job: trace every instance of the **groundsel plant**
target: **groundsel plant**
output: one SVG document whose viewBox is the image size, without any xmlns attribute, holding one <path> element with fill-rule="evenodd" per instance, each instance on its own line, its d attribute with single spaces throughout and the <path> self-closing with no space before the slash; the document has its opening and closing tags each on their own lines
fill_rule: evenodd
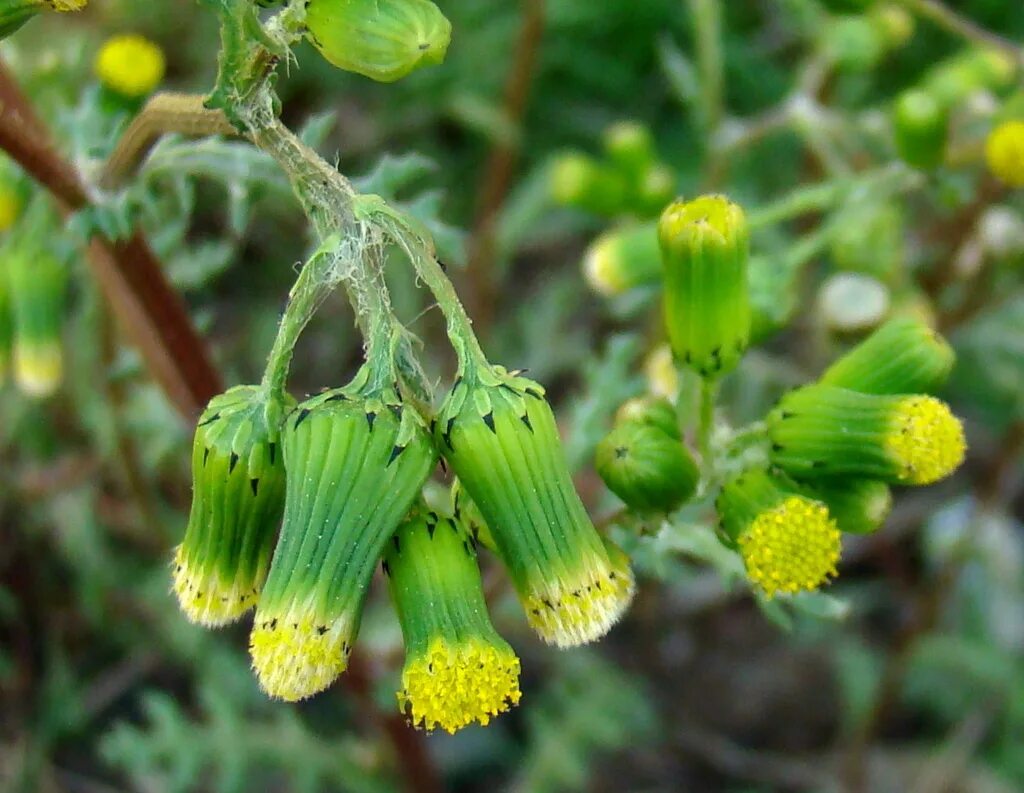
<svg viewBox="0 0 1024 793">
<path fill-rule="evenodd" d="M 322 692 L 347 670 L 374 570 L 383 567 L 407 648 L 397 703 L 415 727 L 453 731 L 492 719 L 520 701 L 520 660 L 490 622 L 477 560 L 477 545 L 496 556 L 508 573 L 528 624 L 544 642 L 566 649 L 598 640 L 625 614 L 637 588 L 627 553 L 597 529 L 576 490 L 545 388 L 519 371 L 488 361 L 424 226 L 376 195 L 360 194 L 349 180 L 281 123 L 273 79 L 305 37 L 331 65 L 386 83 L 443 61 L 453 31 L 439 8 L 428 0 L 297 0 L 276 4 L 237 0 L 203 0 L 221 23 L 218 81 L 208 97 L 153 98 L 135 120 L 136 131 L 110 161 L 128 171 L 153 130 L 236 134 L 271 156 L 287 177 L 315 233 L 316 249 L 298 273 L 260 382 L 235 386 L 211 400 L 197 422 L 192 451 L 193 502 L 183 540 L 173 554 L 173 590 L 188 620 L 214 628 L 254 613 L 248 648 L 259 685 L 271 697 L 294 702 Z M 674 174 L 654 156 L 651 136 L 635 125 L 621 124 L 609 131 L 605 162 L 577 154 L 559 164 L 553 176 L 556 198 L 603 215 L 631 207 L 639 221 L 626 232 L 604 236 L 587 257 L 587 277 L 605 294 L 660 281 L 663 292 L 661 325 L 669 343 L 659 365 L 669 378 L 699 383 L 697 421 L 691 425 L 665 396 L 625 403 L 597 454 L 597 471 L 629 511 L 650 524 L 699 500 L 715 509 L 721 543 L 745 569 L 751 588 L 767 599 L 816 590 L 840 574 L 842 534 L 877 530 L 889 510 L 892 485 L 927 485 L 949 475 L 964 459 L 965 441 L 960 421 L 931 393 L 953 366 L 951 349 L 920 317 L 894 318 L 839 360 L 816 383 L 788 392 L 762 420 L 715 438 L 717 387 L 762 335 L 765 319 L 751 296 L 750 220 L 742 207 L 722 194 L 673 201 Z M 340 287 L 349 296 L 364 343 L 365 361 L 351 380 L 297 403 L 286 390 L 295 342 L 328 295 Z M 394 248 L 440 307 L 458 364 L 450 387 L 438 393 L 417 358 L 417 341 L 394 313 L 382 270 Z M 142 41 L 115 41 L 96 63 L 104 84 L 128 97 L 143 97 L 161 77 L 164 63 Z M 54 334 L 25 309 L 18 376 L 33 389 L 49 388 L 58 355 L 46 343 Z M 1010 126 L 989 148 L 992 169 L 1011 182 L 1020 168 L 1020 130 Z M 422 494 L 440 461 L 455 479 L 444 508 Z M 907 143 L 943 134 L 941 123 L 905 131 Z M 8 3 L 30 14 L 73 3 Z M 873 174 L 879 185 L 908 181 L 906 171 Z M 928 109 L 907 101 L 907 124 Z M 9 33 L 25 20 L 13 14 L 3 30 Z"/>
</svg>

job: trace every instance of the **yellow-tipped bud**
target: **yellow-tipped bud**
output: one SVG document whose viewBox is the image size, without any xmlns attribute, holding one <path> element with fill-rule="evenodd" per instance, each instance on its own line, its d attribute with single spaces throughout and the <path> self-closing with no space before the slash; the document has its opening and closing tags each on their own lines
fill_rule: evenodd
<svg viewBox="0 0 1024 793">
<path fill-rule="evenodd" d="M 987 138 L 985 152 L 989 169 L 999 180 L 1012 187 L 1024 187 L 1024 121 L 1013 120 L 1004 122 L 996 127 Z"/>
<path fill-rule="evenodd" d="M 128 98 L 139 98 L 150 94 L 159 84 L 163 78 L 165 70 L 165 60 L 163 52 L 156 44 L 141 36 L 132 34 L 113 36 L 105 42 L 97 56 L 94 67 L 96 76 L 105 87 Z"/>
</svg>

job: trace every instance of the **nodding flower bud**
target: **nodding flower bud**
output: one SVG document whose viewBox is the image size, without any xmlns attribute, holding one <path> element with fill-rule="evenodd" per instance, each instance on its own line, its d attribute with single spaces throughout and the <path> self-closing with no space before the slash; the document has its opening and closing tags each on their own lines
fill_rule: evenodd
<svg viewBox="0 0 1024 793">
<path fill-rule="evenodd" d="M 380 82 L 393 82 L 423 66 L 443 63 L 451 37 L 451 24 L 438 7 L 428 0 L 308 0 L 306 10 L 307 36 L 325 59 L 338 68 L 360 74 Z"/>
<path fill-rule="evenodd" d="M 609 297 L 622 294 L 634 288 L 659 282 L 663 275 L 657 233 L 653 224 L 627 224 L 607 232 L 596 239 L 585 253 L 583 267 L 586 280 L 596 293 Z"/>
<path fill-rule="evenodd" d="M 551 196 L 557 204 L 576 208 L 600 215 L 609 216 L 623 212 L 627 207 L 627 183 L 620 173 L 582 153 L 570 152 L 558 156 L 552 164 L 549 175 Z"/>
<path fill-rule="evenodd" d="M 437 458 L 420 417 L 391 388 L 367 393 L 359 384 L 369 375 L 365 367 L 352 385 L 323 393 L 298 405 L 286 418 L 281 437 L 287 476 L 287 493 L 281 533 L 255 617 L 249 644 L 252 664 L 263 689 L 271 696 L 291 701 L 304 699 L 326 688 L 347 668 L 348 656 L 359 627 L 363 604 L 374 569 L 389 538 L 414 501 Z"/>
<path fill-rule="evenodd" d="M 435 422 L 435 437 L 439 447 L 488 525 L 500 557 L 508 569 L 530 624 L 545 641 L 564 647 L 591 642 L 604 635 L 626 610 L 634 592 L 633 574 L 621 556 L 612 556 L 595 529 L 573 485 L 553 414 L 539 384 L 496 366 L 461 377 L 446 400 Z"/>
<path fill-rule="evenodd" d="M 826 385 L 809 385 L 787 393 L 767 417 L 772 461 L 794 477 L 811 479 L 840 476 L 867 477 L 897 484 L 923 485 L 932 483 L 951 474 L 963 460 L 965 449 L 964 428 L 945 403 L 933 397 L 918 395 L 872 395 Z"/>
<path fill-rule="evenodd" d="M 886 483 L 877 480 L 852 478 L 818 480 L 812 485 L 802 485 L 801 489 L 811 496 L 826 504 L 840 531 L 845 533 L 860 534 L 872 533 L 881 527 L 891 511 L 893 501 L 891 489 Z"/>
<path fill-rule="evenodd" d="M 676 201 L 665 210 L 659 222 L 659 234 L 664 272 L 664 313 L 669 339 L 676 359 L 706 378 L 732 370 L 747 348 L 751 324 L 751 311 L 748 284 L 748 230 L 743 210 L 723 196 L 708 195 L 689 202 Z"/>
<path fill-rule="evenodd" d="M 0 39 L 5 38 L 15 32 L 30 19 L 37 14 L 48 9 L 60 12 L 77 11 L 83 8 L 87 4 L 87 0 L 0 0 Z"/>
<path fill-rule="evenodd" d="M 893 111 L 893 123 L 894 141 L 898 155 L 905 163 L 922 170 L 930 170 L 941 164 L 944 159 L 949 127 L 949 109 L 930 93 L 915 89 L 904 91 L 897 99 Z"/>
<path fill-rule="evenodd" d="M 153 92 L 163 79 L 166 64 L 163 52 L 158 45 L 139 35 L 130 34 L 111 37 L 103 45 L 96 59 L 94 67 L 96 75 L 105 87 L 127 98 L 142 98 Z"/>
<path fill-rule="evenodd" d="M 285 472 L 279 445 L 277 418 L 295 402 L 271 406 L 258 386 L 241 385 L 213 398 L 199 419 L 193 442 L 192 463 L 193 497 L 185 538 L 175 552 L 173 586 L 183 612 L 191 621 L 210 627 L 232 623 L 256 604 L 267 573 L 285 501 Z"/>
<path fill-rule="evenodd" d="M 987 137 L 985 151 L 987 164 L 992 174 L 1001 181 L 1012 187 L 1024 187 L 1024 121 L 1013 120 L 1003 122 L 993 129 Z"/>
<path fill-rule="evenodd" d="M 598 472 L 608 487 L 628 506 L 637 510 L 667 512 L 672 511 L 693 496 L 699 479 L 698 467 L 678 436 L 678 429 L 672 434 L 655 423 L 638 419 L 619 422 L 597 446 L 595 464 Z"/>
<path fill-rule="evenodd" d="M 63 373 L 62 332 L 68 276 L 66 267 L 47 251 L 30 248 L 16 248 L 10 252 L 7 264 L 8 285 L 14 323 L 13 334 L 13 364 L 15 381 L 24 394 L 35 397 L 45 397 L 53 394 L 61 384 Z"/>
<path fill-rule="evenodd" d="M 489 618 L 472 540 L 455 519 L 416 509 L 399 528 L 386 548 L 384 568 L 403 633 L 406 655 L 398 697 L 399 705 L 414 726 L 431 731 L 437 727 L 452 733 L 476 721 L 483 725 L 519 702 L 520 661 L 508 643 L 497 634 Z"/>
<path fill-rule="evenodd" d="M 913 394 L 933 392 L 943 384 L 950 374 L 955 361 L 955 353 L 943 337 L 929 325 L 916 317 L 904 316 L 889 320 L 832 364 L 820 378 L 820 383 L 866 393 L 879 394 Z"/>
<path fill-rule="evenodd" d="M 779 592 L 792 593 L 818 589 L 836 575 L 841 549 L 841 535 L 825 504 L 802 494 L 786 479 L 758 469 L 752 469 L 725 481 L 716 504 L 722 529 L 728 541 L 738 549 L 743 559 L 749 579 L 770 598 Z"/>
</svg>

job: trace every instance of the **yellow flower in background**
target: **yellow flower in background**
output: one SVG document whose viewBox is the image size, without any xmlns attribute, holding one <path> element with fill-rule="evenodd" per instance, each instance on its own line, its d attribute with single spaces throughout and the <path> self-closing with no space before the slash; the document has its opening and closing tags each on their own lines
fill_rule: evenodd
<svg viewBox="0 0 1024 793">
<path fill-rule="evenodd" d="M 998 125 L 989 135 L 986 142 L 986 159 L 990 170 L 999 180 L 1012 187 L 1024 187 L 1024 121 L 1008 121 Z"/>
<path fill-rule="evenodd" d="M 156 44 L 141 36 L 132 33 L 110 37 L 102 47 L 96 59 L 94 67 L 96 75 L 104 86 L 126 97 L 142 97 L 152 92 L 162 80 L 165 72 L 165 60 L 163 52 Z"/>
</svg>

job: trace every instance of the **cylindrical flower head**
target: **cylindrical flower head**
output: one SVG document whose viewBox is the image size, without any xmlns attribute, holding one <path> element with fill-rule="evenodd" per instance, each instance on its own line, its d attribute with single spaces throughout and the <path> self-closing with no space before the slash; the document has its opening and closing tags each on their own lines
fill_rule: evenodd
<svg viewBox="0 0 1024 793">
<path fill-rule="evenodd" d="M 620 213 L 627 209 L 627 183 L 620 173 L 581 153 L 571 152 L 560 155 L 554 160 L 550 172 L 550 189 L 552 198 L 556 203 L 607 216 Z"/>
<path fill-rule="evenodd" d="M 588 283 L 597 293 L 607 296 L 622 294 L 634 288 L 659 282 L 662 277 L 661 259 L 656 229 L 653 223 L 626 225 L 609 231 L 597 238 L 586 251 L 583 264 L 584 274 Z"/>
<path fill-rule="evenodd" d="M 183 612 L 193 622 L 212 627 L 232 623 L 255 605 L 266 576 L 285 501 L 285 471 L 279 444 L 277 422 L 273 419 L 295 403 L 270 407 L 259 387 L 243 384 L 213 398 L 200 417 L 194 437 L 192 459 L 193 499 L 185 536 L 175 555 L 173 586 Z"/>
<path fill-rule="evenodd" d="M 678 437 L 668 433 L 655 424 L 638 420 L 628 420 L 617 424 L 609 434 L 598 444 L 595 461 L 596 469 L 608 487 L 631 508 L 648 511 L 672 511 L 694 495 L 699 477 L 699 470 L 693 459 Z"/>
<path fill-rule="evenodd" d="M 902 93 L 897 99 L 893 111 L 893 124 L 894 140 L 898 155 L 904 162 L 918 169 L 927 170 L 933 169 L 943 162 L 947 142 L 950 110 L 930 93 L 920 90 L 912 89 Z"/>
<path fill-rule="evenodd" d="M 826 385 L 810 385 L 786 393 L 767 419 L 773 462 L 793 476 L 810 479 L 844 476 L 872 478 L 895 484 L 921 485 L 933 483 L 951 474 L 963 460 L 966 445 L 962 425 L 944 402 L 929 396 L 915 395 L 872 395 Z"/>
<path fill-rule="evenodd" d="M 67 280 L 67 271 L 64 265 L 47 252 L 30 249 L 13 249 L 7 263 L 8 284 L 14 323 L 13 352 L 14 378 L 21 391 L 29 396 L 44 397 L 53 394 L 61 383 L 63 371 L 63 362 L 61 332 L 63 326 Z"/>
<path fill-rule="evenodd" d="M 751 322 L 747 267 L 749 242 L 747 226 L 743 210 L 723 196 L 711 195 L 688 202 L 676 201 L 666 209 L 659 222 L 659 234 L 664 272 L 664 313 L 669 339 L 676 359 L 706 377 L 720 374 L 732 369 L 740 359 L 748 344 Z"/>
<path fill-rule="evenodd" d="M 391 389 L 366 398 L 355 385 L 326 392 L 302 403 L 287 417 L 281 434 L 287 478 L 287 496 L 281 534 L 257 610 L 250 639 L 251 662 L 263 689 L 271 696 L 290 701 L 304 699 L 328 687 L 346 669 L 348 656 L 359 626 L 363 603 L 376 565 L 386 543 L 416 497 L 437 458 L 419 414 L 404 405 Z"/>
<path fill-rule="evenodd" d="M 841 535 L 825 504 L 800 493 L 787 480 L 755 468 L 726 481 L 715 504 L 727 539 L 740 551 L 750 580 L 770 598 L 779 592 L 790 593 L 815 590 L 836 576 L 841 547 Z"/>
<path fill-rule="evenodd" d="M 426 65 L 443 63 L 451 37 L 451 24 L 438 7 L 428 0 L 309 0 L 306 9 L 307 36 L 326 60 L 341 69 L 357 73 L 381 82 L 393 82 Z"/>
<path fill-rule="evenodd" d="M 1003 122 L 993 129 L 987 138 L 985 152 L 989 169 L 999 180 L 1012 187 L 1024 187 L 1024 121 L 1012 120 Z"/>
<path fill-rule="evenodd" d="M 955 353 L 945 339 L 926 323 L 915 317 L 896 317 L 886 322 L 866 338 L 833 363 L 820 378 L 820 383 L 866 393 L 879 394 L 909 394 L 930 393 L 941 387 L 950 374 L 955 361 Z"/>
<path fill-rule="evenodd" d="M 821 479 L 805 488 L 807 494 L 823 502 L 842 533 L 867 534 L 879 529 L 890 513 L 893 501 L 890 487 L 885 483 L 877 480 L 850 478 Z"/>
<path fill-rule="evenodd" d="M 111 37 L 103 45 L 95 60 L 94 69 L 97 77 L 105 87 L 126 98 L 142 98 L 154 91 L 163 79 L 166 65 L 163 52 L 158 45 L 140 35 L 128 34 Z"/>
<path fill-rule="evenodd" d="M 496 366 L 459 379 L 442 407 L 434 426 L 438 445 L 483 517 L 516 588 L 531 626 L 546 641 L 566 648 L 592 641 L 604 635 L 626 610 L 634 592 L 633 574 L 621 557 L 612 558 L 593 525 L 573 485 L 564 456 L 555 420 L 540 385 Z"/>
<path fill-rule="evenodd" d="M 489 618 L 472 540 L 454 519 L 416 509 L 392 537 L 385 554 L 384 567 L 404 638 L 406 657 L 397 701 L 414 726 L 431 731 L 437 727 L 452 733 L 476 721 L 483 725 L 519 702 L 520 661 L 508 643 L 497 634 Z"/>
<path fill-rule="evenodd" d="M 30 19 L 38 13 L 50 9 L 60 12 L 81 10 L 86 4 L 88 0 L 0 0 L 0 39 L 5 38 L 15 32 Z"/>
</svg>

